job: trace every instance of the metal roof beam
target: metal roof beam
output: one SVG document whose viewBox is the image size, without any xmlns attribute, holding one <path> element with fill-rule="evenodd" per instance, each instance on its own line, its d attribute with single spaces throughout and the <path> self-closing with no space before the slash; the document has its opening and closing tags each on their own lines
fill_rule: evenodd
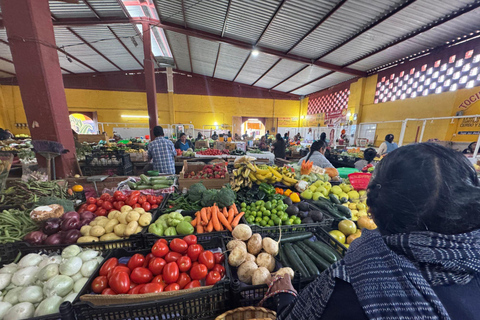
<svg viewBox="0 0 480 320">
<path fill-rule="evenodd" d="M 254 82 L 250 85 L 253 86 L 259 81 L 273 69 L 282 59 L 281 58 L 279 59 L 267 70 Z"/>
<path fill-rule="evenodd" d="M 190 64 L 191 72 L 193 72 L 193 68 L 192 57 L 190 48 L 190 44 L 189 37 L 190 36 L 186 35 L 187 40 L 187 44 L 189 59 Z"/>
<path fill-rule="evenodd" d="M 328 76 L 334 73 L 332 70 L 331 72 L 329 72 L 308 82 L 289 91 L 287 92 L 290 93 L 297 90 L 302 88 L 312 83 Z"/>
<path fill-rule="evenodd" d="M 250 53 L 245 60 L 237 73 L 232 81 L 232 82 L 236 82 L 235 81 L 241 72 L 248 61 L 251 55 L 251 53 Z"/>
<path fill-rule="evenodd" d="M 226 31 L 227 21 L 230 11 L 231 5 L 232 0 L 229 0 L 228 3 L 227 9 L 225 15 L 223 26 L 222 28 L 221 37 L 224 37 L 225 31 Z"/>
<path fill-rule="evenodd" d="M 303 67 L 296 72 L 291 75 L 285 79 L 278 83 L 269 89 L 271 90 L 280 85 L 284 83 L 292 78 L 310 66 L 308 65 L 307 65 Z"/>
<path fill-rule="evenodd" d="M 16 74 L 2 69 L 0 69 L 0 72 L 14 76 L 16 76 Z"/>
<path fill-rule="evenodd" d="M 87 0 L 83 0 L 84 4 L 90 9 L 97 19 L 101 20 L 101 17 L 100 16 Z"/>
<path fill-rule="evenodd" d="M 115 67 L 121 71 L 124 71 L 117 65 L 92 45 L 86 41 L 86 40 L 73 30 L 69 27 L 67 27 L 68 30 L 80 40 L 83 42 L 90 48 L 98 54 Z"/>
<path fill-rule="evenodd" d="M 185 11 L 184 0 L 181 0 L 182 16 L 183 16 L 184 24 L 185 29 L 187 26 L 186 13 Z"/>
<path fill-rule="evenodd" d="M 283 6 L 288 0 L 282 0 L 272 16 L 266 26 L 263 30 L 261 34 L 258 38 L 254 45 L 255 46 L 258 44 L 264 35 L 268 30 L 270 27 L 272 23 Z"/>
<path fill-rule="evenodd" d="M 215 75 L 216 70 L 219 56 L 221 48 L 221 43 L 219 43 L 219 45 L 216 58 L 214 66 L 214 68 L 212 76 L 213 78 Z"/>
<path fill-rule="evenodd" d="M 125 44 L 112 29 L 110 26 L 106 26 L 125 49 L 139 65 L 143 68 L 143 65 L 131 51 Z"/>
</svg>

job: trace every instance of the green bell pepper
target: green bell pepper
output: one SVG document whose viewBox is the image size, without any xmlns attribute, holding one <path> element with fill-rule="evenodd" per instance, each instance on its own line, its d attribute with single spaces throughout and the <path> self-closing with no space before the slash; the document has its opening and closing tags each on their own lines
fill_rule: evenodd
<svg viewBox="0 0 480 320">
<path fill-rule="evenodd" d="M 271 185 L 268 184 L 264 182 L 263 182 L 259 185 L 259 189 L 266 193 L 268 195 L 274 195 L 276 193 L 275 188 Z"/>
<path fill-rule="evenodd" d="M 161 224 L 153 223 L 155 224 L 151 224 L 148 229 L 148 232 L 151 233 L 155 234 L 159 236 L 164 236 L 164 231 L 165 229 L 162 224 Z"/>
<path fill-rule="evenodd" d="M 184 218 L 179 212 L 173 212 L 171 213 L 170 213 L 167 219 L 167 222 L 168 226 L 172 227 L 176 227 Z"/>
<path fill-rule="evenodd" d="M 164 233 L 164 236 L 176 236 L 177 234 L 175 227 L 170 227 L 166 229 Z"/>
<path fill-rule="evenodd" d="M 273 194 L 275 195 L 270 195 L 269 198 L 269 200 L 275 200 L 279 201 L 280 200 L 284 200 L 285 198 L 286 197 L 280 194 Z"/>
</svg>

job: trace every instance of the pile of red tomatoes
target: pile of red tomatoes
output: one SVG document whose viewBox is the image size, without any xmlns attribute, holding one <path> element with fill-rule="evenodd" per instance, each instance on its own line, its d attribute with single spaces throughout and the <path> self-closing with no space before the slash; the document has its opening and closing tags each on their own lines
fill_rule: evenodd
<svg viewBox="0 0 480 320">
<path fill-rule="evenodd" d="M 106 261 L 99 270 L 99 274 L 93 281 L 91 287 L 93 292 L 105 295 L 157 293 L 199 287 L 203 285 L 213 285 L 225 277 L 225 269 L 223 265 L 225 258 L 222 253 L 216 253 L 206 250 L 198 243 L 196 235 L 188 235 L 182 239 L 178 238 L 171 240 L 170 244 L 164 239 L 158 240 L 153 246 L 150 253 L 145 256 L 141 254 L 135 254 L 129 259 L 127 264 L 121 264 L 117 258 L 111 258 Z"/>
<path fill-rule="evenodd" d="M 117 210 L 121 210 L 121 206 L 128 205 L 134 209 L 137 208 L 143 208 L 146 212 L 157 208 L 163 200 L 164 196 L 145 195 L 140 193 L 140 191 L 134 191 L 128 196 L 121 191 L 115 191 L 114 195 L 112 196 L 106 193 L 102 194 L 99 198 L 89 197 L 86 202 L 79 207 L 77 211 L 78 213 L 82 213 L 85 211 L 89 211 L 98 216 L 106 216 L 110 211 Z"/>
</svg>

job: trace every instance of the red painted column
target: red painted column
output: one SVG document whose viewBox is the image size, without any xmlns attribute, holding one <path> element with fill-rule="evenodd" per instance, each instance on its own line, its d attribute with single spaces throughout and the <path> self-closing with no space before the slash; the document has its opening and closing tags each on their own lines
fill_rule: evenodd
<svg viewBox="0 0 480 320">
<path fill-rule="evenodd" d="M 57 177 L 65 177 L 77 173 L 75 161 L 75 145 L 69 120 L 69 116 L 63 82 L 55 40 L 48 0 L 2 0 L 1 4 L 3 20 L 7 33 L 14 64 L 28 123 L 33 140 L 45 140 L 58 141 L 70 152 L 55 159 Z M 40 164 L 45 164 L 44 159 L 39 156 Z M 34 129 L 33 123 L 39 123 Z"/>
<path fill-rule="evenodd" d="M 153 132 L 153 128 L 158 125 L 158 115 L 157 102 L 156 91 L 155 70 L 154 61 L 152 60 L 151 39 L 151 28 L 149 24 L 145 22 L 142 23 L 143 35 L 144 63 L 145 83 L 147 97 L 147 101 L 149 120 L 150 136 L 152 140 L 154 139 Z"/>
</svg>

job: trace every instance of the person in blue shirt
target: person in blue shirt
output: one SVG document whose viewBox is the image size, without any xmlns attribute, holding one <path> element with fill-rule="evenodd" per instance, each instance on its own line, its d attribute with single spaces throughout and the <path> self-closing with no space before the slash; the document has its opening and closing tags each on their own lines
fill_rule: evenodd
<svg viewBox="0 0 480 320">
<path fill-rule="evenodd" d="M 398 144 L 393 142 L 394 138 L 394 135 L 392 134 L 388 134 L 387 136 L 386 134 L 385 140 L 380 146 L 378 150 L 378 154 L 381 155 L 387 154 L 393 151 L 398 148 Z"/>
<path fill-rule="evenodd" d="M 175 174 L 175 163 L 174 158 L 176 155 L 174 144 L 169 140 L 164 138 L 164 132 L 162 126 L 156 126 L 153 131 L 155 138 L 148 146 L 148 150 L 149 160 L 152 160 L 153 169 L 160 173 L 169 174 Z"/>
<path fill-rule="evenodd" d="M 187 139 L 187 137 L 185 133 L 181 133 L 179 138 L 175 144 L 175 149 L 179 149 L 183 151 L 187 151 L 190 147 L 191 148 L 193 149 L 193 145 L 191 141 Z"/>
</svg>

